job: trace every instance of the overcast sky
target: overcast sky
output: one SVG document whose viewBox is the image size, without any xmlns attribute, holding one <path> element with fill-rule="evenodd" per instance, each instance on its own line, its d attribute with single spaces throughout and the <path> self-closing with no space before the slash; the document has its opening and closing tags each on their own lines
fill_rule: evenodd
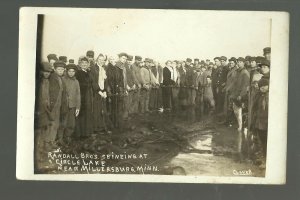
<svg viewBox="0 0 300 200">
<path fill-rule="evenodd" d="M 271 20 L 257 13 L 245 12 L 206 11 L 176 10 L 132 10 L 110 9 L 95 9 L 90 12 L 83 11 L 75 12 L 65 12 L 45 15 L 42 52 L 43 59 L 45 60 L 48 54 L 53 53 L 75 59 L 76 64 L 78 57 L 85 54 L 87 50 L 94 50 L 96 54 L 102 53 L 108 55 L 124 52 L 134 55 L 153 58 L 162 62 L 168 59 L 175 59 L 182 60 L 188 58 L 213 59 L 213 57 L 218 56 L 236 57 L 249 55 L 253 56 L 262 55 L 262 49 L 271 45 Z"/>
</svg>

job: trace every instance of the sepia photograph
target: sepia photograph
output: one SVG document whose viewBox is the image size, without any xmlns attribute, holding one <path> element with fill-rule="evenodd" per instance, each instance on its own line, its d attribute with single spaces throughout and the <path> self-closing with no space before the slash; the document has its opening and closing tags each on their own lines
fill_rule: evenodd
<svg viewBox="0 0 300 200">
<path fill-rule="evenodd" d="M 29 180 L 119 181 L 126 182 L 164 182 L 285 184 L 286 163 L 288 64 L 289 14 L 282 12 L 181 10 L 153 9 L 21 8 L 20 13 L 18 111 L 17 156 L 17 178 Z"/>
</svg>

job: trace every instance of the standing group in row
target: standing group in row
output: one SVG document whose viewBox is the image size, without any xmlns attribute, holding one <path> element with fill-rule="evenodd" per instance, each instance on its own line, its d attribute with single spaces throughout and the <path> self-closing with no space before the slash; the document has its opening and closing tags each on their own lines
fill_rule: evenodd
<svg viewBox="0 0 300 200">
<path fill-rule="evenodd" d="M 122 130 L 124 124 L 134 116 L 157 112 L 170 113 L 185 120 L 192 122 L 200 121 L 206 115 L 215 114 L 229 126 L 237 121 L 238 131 L 252 133 L 259 136 L 264 148 L 262 152 L 266 152 L 268 113 L 268 92 L 270 68 L 270 59 L 271 49 L 268 47 L 263 50 L 265 56 L 229 58 L 228 62 L 225 56 L 215 57 L 213 63 L 209 59 L 203 60 L 187 58 L 185 61 L 173 60 L 166 61 L 164 66 L 152 59 L 139 56 L 134 57 L 125 53 L 121 53 L 117 56 L 108 56 L 101 54 L 94 60 L 94 51 L 88 51 L 85 56 L 79 57 L 77 66 L 71 58 L 68 63 L 66 55 L 58 57 L 54 54 L 48 54 L 48 62 L 43 62 L 37 67 L 41 75 L 38 81 L 38 88 L 36 104 L 36 131 L 39 145 L 51 148 L 69 143 L 75 138 L 87 137 L 93 134 L 107 134 L 116 129 Z"/>
</svg>

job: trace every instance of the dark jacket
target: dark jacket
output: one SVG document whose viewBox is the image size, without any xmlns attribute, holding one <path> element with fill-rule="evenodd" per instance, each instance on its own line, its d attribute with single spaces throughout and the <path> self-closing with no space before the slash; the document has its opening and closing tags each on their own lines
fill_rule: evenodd
<svg viewBox="0 0 300 200">
<path fill-rule="evenodd" d="M 163 70 L 163 84 L 164 86 L 168 86 L 175 85 L 175 83 L 171 78 L 171 71 L 167 68 L 169 67 L 164 67 Z"/>
<path fill-rule="evenodd" d="M 246 96 L 247 95 L 247 91 L 250 85 L 250 77 L 249 73 L 246 68 L 241 68 L 243 69 L 238 68 L 240 69 L 237 69 L 236 79 L 235 83 L 232 87 L 231 89 L 232 89 L 231 97 L 234 99 L 236 99 L 239 95 L 242 98 Z"/>
<path fill-rule="evenodd" d="M 269 94 L 268 92 L 266 93 L 259 92 L 255 100 L 252 110 L 253 114 L 252 115 L 252 127 L 256 129 L 263 130 L 268 130 L 268 112 L 269 98 Z"/>
<path fill-rule="evenodd" d="M 187 69 L 185 69 L 182 67 L 179 68 L 180 82 L 180 86 L 182 87 L 186 87 L 187 85 Z"/>
<path fill-rule="evenodd" d="M 50 102 L 49 107 L 51 112 L 52 111 L 56 103 L 57 103 L 60 89 L 62 87 L 61 106 L 61 114 L 66 114 L 68 110 L 68 105 L 66 91 L 66 87 L 64 82 L 61 77 L 59 77 L 56 73 L 52 73 L 49 79 L 49 96 Z M 61 85 L 60 83 L 61 81 Z"/>
<path fill-rule="evenodd" d="M 187 87 L 195 87 L 196 85 L 196 81 L 197 75 L 194 71 L 193 68 L 189 67 L 187 69 L 186 77 Z"/>
<path fill-rule="evenodd" d="M 227 79 L 228 67 L 224 66 L 220 66 L 216 69 L 213 69 L 212 72 L 212 85 L 213 87 L 217 87 L 221 89 L 225 86 L 226 80 Z"/>
<path fill-rule="evenodd" d="M 90 72 L 88 71 L 86 72 L 82 70 L 78 70 L 76 73 L 76 79 L 78 80 L 80 89 L 81 103 L 81 113 L 83 110 L 87 110 L 87 107 L 92 107 L 92 99 L 93 95 L 92 88 L 92 80 L 90 76 Z M 91 105 L 86 105 L 89 104 Z M 90 109 L 89 111 L 91 112 Z"/>
<path fill-rule="evenodd" d="M 110 63 L 108 64 L 107 73 L 107 85 L 108 85 L 107 89 L 109 94 L 123 94 L 126 90 L 124 83 L 124 78 L 126 78 L 123 74 L 123 69 L 119 68 L 121 67 L 114 66 Z"/>
</svg>

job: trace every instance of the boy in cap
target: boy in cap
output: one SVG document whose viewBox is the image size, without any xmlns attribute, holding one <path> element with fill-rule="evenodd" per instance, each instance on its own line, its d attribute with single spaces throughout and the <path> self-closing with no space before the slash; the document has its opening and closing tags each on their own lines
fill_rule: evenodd
<svg viewBox="0 0 300 200">
<path fill-rule="evenodd" d="M 81 99 L 80 88 L 79 83 L 75 76 L 75 74 L 77 70 L 77 66 L 74 64 L 68 64 L 66 67 L 66 76 L 62 77 L 65 84 L 66 88 L 67 99 L 68 105 L 67 113 L 66 114 L 64 120 L 65 125 L 64 126 L 65 130 L 61 132 L 62 134 L 63 135 L 59 135 L 59 140 L 68 144 L 71 142 L 71 137 L 72 137 L 75 130 L 75 120 L 78 115 L 79 115 L 81 104 Z"/>
<path fill-rule="evenodd" d="M 270 77 L 270 61 L 265 59 L 263 60 L 262 60 L 259 66 L 261 67 L 261 72 L 263 76 L 262 78 L 269 79 Z"/>
<path fill-rule="evenodd" d="M 265 168 L 266 159 L 267 147 L 268 127 L 268 117 L 269 97 L 269 80 L 267 79 L 261 79 L 258 83 L 259 88 L 259 92 L 255 101 L 253 105 L 253 118 L 251 126 L 253 127 L 253 128 L 257 133 L 261 142 L 263 155 L 264 156 L 264 160 L 261 166 L 261 168 Z"/>
<path fill-rule="evenodd" d="M 63 135 L 62 131 L 64 130 L 64 124 L 62 123 L 66 113 L 67 113 L 67 101 L 65 84 L 63 80 L 62 79 L 65 69 L 65 63 L 61 61 L 58 61 L 54 63 L 54 73 L 52 73 L 49 79 L 49 98 L 50 102 L 49 109 L 53 117 L 53 121 L 51 123 L 49 138 L 48 138 L 51 143 L 54 144 L 57 136 Z M 62 139 L 58 137 L 57 139 Z M 61 142 L 63 141 L 59 141 L 57 142 Z"/>
</svg>

